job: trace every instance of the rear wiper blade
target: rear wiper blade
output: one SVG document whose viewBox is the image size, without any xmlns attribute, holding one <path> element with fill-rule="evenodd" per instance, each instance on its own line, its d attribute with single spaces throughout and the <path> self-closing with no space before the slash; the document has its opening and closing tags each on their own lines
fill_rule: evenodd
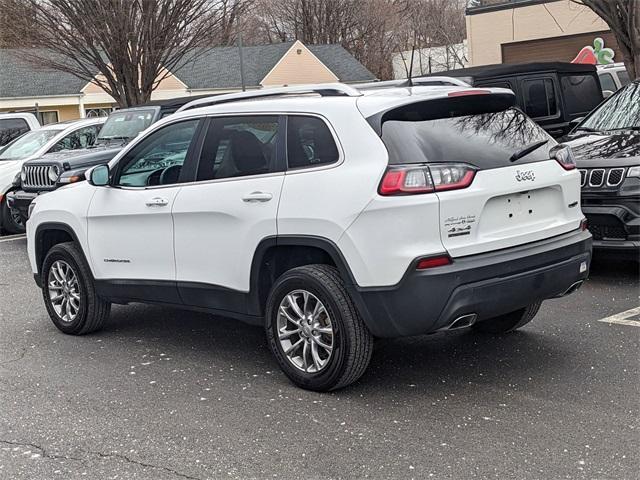
<svg viewBox="0 0 640 480">
<path fill-rule="evenodd" d="M 514 153 L 510 158 L 510 162 L 514 162 L 525 156 L 529 154 L 548 143 L 550 140 L 543 140 L 531 144 L 527 146 L 521 150 Z"/>
</svg>

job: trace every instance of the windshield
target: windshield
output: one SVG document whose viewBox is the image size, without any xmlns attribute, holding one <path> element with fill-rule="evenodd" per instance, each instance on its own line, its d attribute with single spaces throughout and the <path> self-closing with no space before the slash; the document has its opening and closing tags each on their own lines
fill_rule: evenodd
<svg viewBox="0 0 640 480">
<path fill-rule="evenodd" d="M 35 130 L 27 133 L 10 144 L 6 148 L 0 155 L 0 160 L 20 160 L 28 157 L 34 154 L 61 131 L 58 130 Z"/>
<path fill-rule="evenodd" d="M 389 153 L 389 164 L 397 164 L 443 162 L 463 162 L 482 168 L 496 168 L 511 164 L 510 160 L 514 154 L 520 153 L 523 163 L 550 159 L 549 151 L 555 144 L 543 130 L 521 111 L 515 108 L 510 108 L 502 111 L 433 119 L 422 121 L 387 121 L 382 126 L 382 139 Z M 525 153 L 528 147 L 532 147 L 531 151 Z"/>
<path fill-rule="evenodd" d="M 98 136 L 98 140 L 122 139 L 127 140 L 135 137 L 152 123 L 155 112 L 155 110 L 152 109 L 148 110 L 126 111 L 112 113 L 103 126 Z"/>
<path fill-rule="evenodd" d="M 622 129 L 635 129 L 640 128 L 640 83 L 635 82 L 621 89 L 612 96 L 589 116 L 577 129 L 599 131 L 608 131 Z"/>
</svg>

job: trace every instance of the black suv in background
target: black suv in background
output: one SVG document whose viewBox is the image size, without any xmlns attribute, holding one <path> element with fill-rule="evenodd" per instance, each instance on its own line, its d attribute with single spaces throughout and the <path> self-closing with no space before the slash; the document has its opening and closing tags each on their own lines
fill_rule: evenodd
<svg viewBox="0 0 640 480">
<path fill-rule="evenodd" d="M 84 172 L 93 166 L 109 162 L 128 143 L 153 123 L 175 112 L 184 104 L 204 96 L 192 96 L 152 102 L 142 106 L 118 110 L 110 114 L 99 133 L 95 144 L 86 149 L 47 154 L 39 158 L 26 162 L 22 168 L 19 189 L 7 195 L 7 203 L 12 210 L 19 213 L 23 221 L 28 220 L 29 206 L 34 198 L 68 184 L 84 180 Z M 59 174 L 57 180 L 51 180 L 46 173 L 52 165 L 56 167 Z"/>
<path fill-rule="evenodd" d="M 516 104 L 555 139 L 568 133 L 571 128 L 571 122 L 587 114 L 603 101 L 603 96 L 596 67 L 592 65 L 557 62 L 544 62 L 546 63 L 502 64 L 480 66 L 454 70 L 434 74 L 456 77 L 476 87 L 498 87 L 511 89 L 516 95 Z"/>
<path fill-rule="evenodd" d="M 588 221 L 588 227 L 593 236 L 593 249 L 605 249 L 629 253 L 638 259 L 640 254 L 640 80 L 636 80 L 615 93 L 584 119 L 563 140 L 565 144 L 571 146 L 581 175 L 582 195 L 582 209 Z"/>
</svg>

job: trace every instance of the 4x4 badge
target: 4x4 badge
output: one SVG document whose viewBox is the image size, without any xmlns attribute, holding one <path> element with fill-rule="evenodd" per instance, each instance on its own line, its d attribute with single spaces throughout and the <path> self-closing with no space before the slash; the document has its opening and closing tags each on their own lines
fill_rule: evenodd
<svg viewBox="0 0 640 480">
<path fill-rule="evenodd" d="M 517 169 L 515 178 L 518 182 L 529 181 L 535 181 L 535 175 L 533 171 L 532 170 L 522 171 L 518 170 Z"/>
</svg>

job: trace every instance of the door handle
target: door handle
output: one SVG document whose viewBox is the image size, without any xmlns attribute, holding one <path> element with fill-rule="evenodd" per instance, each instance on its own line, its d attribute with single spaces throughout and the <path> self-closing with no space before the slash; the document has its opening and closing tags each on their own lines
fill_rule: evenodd
<svg viewBox="0 0 640 480">
<path fill-rule="evenodd" d="M 273 197 L 272 193 L 265 192 L 261 192 L 257 191 L 246 195 L 242 199 L 243 201 L 248 203 L 261 202 L 266 202 L 270 201 Z"/>
<path fill-rule="evenodd" d="M 146 206 L 151 207 L 160 207 L 168 205 L 168 201 L 166 199 L 158 197 L 154 197 L 146 202 Z"/>
</svg>

